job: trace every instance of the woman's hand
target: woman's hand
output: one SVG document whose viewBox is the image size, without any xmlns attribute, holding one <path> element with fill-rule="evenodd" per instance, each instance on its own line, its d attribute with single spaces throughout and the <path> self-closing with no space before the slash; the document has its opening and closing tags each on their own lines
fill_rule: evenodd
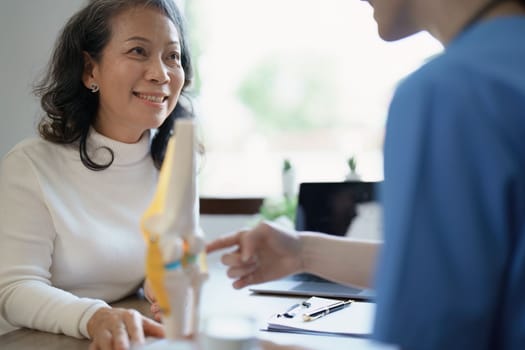
<svg viewBox="0 0 525 350">
<path fill-rule="evenodd" d="M 128 309 L 104 307 L 96 311 L 88 322 L 87 326 L 87 330 L 92 341 L 88 350 L 122 350 L 129 349 L 131 344 L 143 344 L 145 340 L 145 336 L 164 337 L 164 330 L 162 325 L 144 316 L 135 310 Z"/>
<path fill-rule="evenodd" d="M 288 231 L 268 222 L 263 222 L 251 230 L 240 231 L 235 234 L 218 239 L 208 244 L 207 249 L 208 253 L 221 249 L 235 246 L 239 247 L 236 251 L 224 254 L 220 260 L 228 267 L 227 273 L 229 277 L 235 279 L 233 286 L 238 289 L 248 285 L 260 283 L 283 277 L 287 275 L 302 271 L 304 266 L 301 255 L 301 244 L 299 236 L 296 232 Z"/>
<path fill-rule="evenodd" d="M 150 311 L 153 315 L 154 320 L 161 322 L 161 315 L 160 308 L 157 302 L 156 296 L 154 294 L 151 284 L 147 278 L 144 283 L 144 295 L 147 300 L 150 304 Z"/>
</svg>

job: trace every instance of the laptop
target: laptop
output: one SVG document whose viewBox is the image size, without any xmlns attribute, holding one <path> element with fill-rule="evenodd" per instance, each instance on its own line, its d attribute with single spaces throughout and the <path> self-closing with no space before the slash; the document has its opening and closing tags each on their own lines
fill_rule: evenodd
<svg viewBox="0 0 525 350">
<path fill-rule="evenodd" d="M 381 238 L 381 208 L 378 197 L 379 182 L 346 181 L 344 182 L 308 182 L 300 184 L 295 223 L 295 229 L 299 231 L 314 231 L 330 235 L 369 238 Z M 277 280 L 251 286 L 250 290 L 255 293 L 284 295 L 315 296 L 337 298 L 349 298 L 368 301 L 374 299 L 376 293 L 371 289 L 363 289 L 339 284 L 311 274 L 301 273 Z"/>
</svg>

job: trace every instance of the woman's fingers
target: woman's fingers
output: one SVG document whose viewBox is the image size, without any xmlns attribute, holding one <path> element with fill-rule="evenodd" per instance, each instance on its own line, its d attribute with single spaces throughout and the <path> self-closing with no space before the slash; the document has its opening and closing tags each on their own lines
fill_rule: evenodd
<svg viewBox="0 0 525 350">
<path fill-rule="evenodd" d="M 143 331 L 146 336 L 151 336 L 159 338 L 161 338 L 165 337 L 165 333 L 164 328 L 161 324 L 155 321 L 145 317 L 142 317 L 142 323 Z M 159 315 L 160 317 L 160 312 Z"/>
<path fill-rule="evenodd" d="M 147 335 L 158 337 L 164 337 L 164 329 L 161 324 L 142 315 L 137 310 L 105 308 L 97 311 L 90 322 L 90 334 L 93 340 L 89 350 L 124 350 L 129 349 L 131 344 L 143 344 Z"/>
<path fill-rule="evenodd" d="M 108 350 L 112 349 L 117 350 L 125 350 L 129 349 L 129 345 L 130 345 L 127 331 L 126 326 L 124 323 L 118 323 L 113 326 L 111 330 L 113 341 L 113 348 L 109 347 Z"/>
<path fill-rule="evenodd" d="M 90 344 L 89 350 L 101 350 L 112 349 L 112 342 L 113 338 L 112 334 L 109 330 L 105 330 L 99 334 L 98 335 L 96 339 Z"/>
<path fill-rule="evenodd" d="M 133 310 L 129 310 L 123 317 L 129 339 L 132 343 L 136 343 L 141 344 L 145 341 L 144 334 L 142 324 L 142 316 L 138 312 Z"/>
<path fill-rule="evenodd" d="M 159 305 L 157 303 L 150 305 L 150 311 L 153 315 L 153 319 L 158 322 L 160 322 L 162 321 L 161 312 Z"/>
<path fill-rule="evenodd" d="M 150 312 L 153 314 L 159 313 L 160 312 L 160 308 L 158 304 L 156 303 L 154 303 L 150 305 Z"/>
</svg>

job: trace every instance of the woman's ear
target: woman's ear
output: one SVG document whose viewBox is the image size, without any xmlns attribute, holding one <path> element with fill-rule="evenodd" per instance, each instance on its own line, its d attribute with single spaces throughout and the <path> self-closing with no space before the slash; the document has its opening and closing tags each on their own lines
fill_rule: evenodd
<svg viewBox="0 0 525 350">
<path fill-rule="evenodd" d="M 93 73 L 94 67 L 94 61 L 90 55 L 86 52 L 84 50 L 83 54 L 84 62 L 84 67 L 82 76 L 82 80 L 85 87 L 89 89 L 92 89 L 92 84 L 96 83 L 94 77 Z"/>
</svg>

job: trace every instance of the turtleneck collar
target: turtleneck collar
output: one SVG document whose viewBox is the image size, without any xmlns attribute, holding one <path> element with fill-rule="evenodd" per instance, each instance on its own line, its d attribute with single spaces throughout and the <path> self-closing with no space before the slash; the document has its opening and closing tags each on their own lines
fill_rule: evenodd
<svg viewBox="0 0 525 350">
<path fill-rule="evenodd" d="M 131 144 L 120 142 L 109 138 L 99 133 L 92 127 L 91 127 L 89 132 L 87 145 L 88 147 L 88 153 L 92 159 L 94 161 L 100 164 L 104 164 L 111 160 L 111 156 L 107 148 L 113 150 L 114 158 L 112 165 L 124 166 L 131 165 L 140 161 L 149 156 L 151 140 L 151 131 L 149 130 L 145 131 L 138 142 Z"/>
</svg>

